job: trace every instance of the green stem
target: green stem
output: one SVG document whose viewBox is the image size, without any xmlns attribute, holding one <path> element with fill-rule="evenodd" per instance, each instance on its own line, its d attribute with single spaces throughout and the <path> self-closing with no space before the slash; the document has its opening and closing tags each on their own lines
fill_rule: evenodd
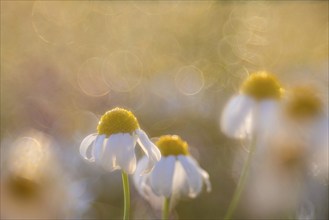
<svg viewBox="0 0 329 220">
<path fill-rule="evenodd" d="M 123 220 L 127 220 L 129 219 L 130 205 L 130 198 L 129 181 L 128 176 L 123 170 L 122 173 L 122 180 L 123 184 L 124 198 L 124 211 Z"/>
<path fill-rule="evenodd" d="M 251 144 L 248 155 L 247 159 L 245 161 L 239 180 L 237 186 L 227 212 L 224 218 L 226 220 L 232 219 L 233 214 L 240 200 L 240 198 L 246 184 L 247 179 L 249 175 L 250 166 L 251 166 L 252 157 L 256 147 L 256 138 L 254 137 L 251 142 Z"/>
<path fill-rule="evenodd" d="M 166 198 L 168 197 L 164 198 L 163 207 L 162 214 L 162 218 L 163 220 L 167 220 L 169 216 L 170 206 L 170 198 Z"/>
</svg>

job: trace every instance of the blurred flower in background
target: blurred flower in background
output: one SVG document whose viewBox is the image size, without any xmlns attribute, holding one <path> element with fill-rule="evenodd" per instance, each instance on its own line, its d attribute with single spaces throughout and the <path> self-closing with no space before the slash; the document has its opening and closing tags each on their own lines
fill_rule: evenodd
<svg viewBox="0 0 329 220">
<path fill-rule="evenodd" d="M 253 136 L 261 136 L 260 133 L 265 133 L 274 121 L 276 116 L 280 98 L 281 98 L 283 91 L 280 84 L 274 75 L 273 75 L 264 71 L 260 72 L 252 73 L 243 83 L 241 87 L 241 94 L 235 96 L 231 98 L 223 110 L 221 118 L 221 131 L 230 137 L 239 138 L 253 138 Z"/>
<path fill-rule="evenodd" d="M 288 90 L 285 96 L 281 107 L 279 116 L 272 126 L 271 133 L 267 138 L 264 146 L 257 156 L 257 162 L 255 162 L 249 190 L 248 203 L 251 211 L 259 218 L 274 216 L 278 218 L 287 218 L 290 216 L 294 216 L 299 219 L 321 219 L 326 217 L 325 197 L 319 195 L 328 194 L 328 146 L 325 140 L 328 140 L 328 128 L 324 126 L 328 121 L 328 117 L 324 113 L 324 106 L 315 88 L 308 86 L 298 86 Z"/>
<path fill-rule="evenodd" d="M 253 156 L 265 143 L 273 124 L 276 120 L 281 98 L 282 98 L 283 90 L 279 82 L 274 75 L 264 71 L 261 71 L 250 74 L 241 85 L 241 94 L 236 95 L 229 100 L 223 110 L 220 122 L 221 129 L 223 133 L 230 137 L 244 139 L 248 141 L 248 152 L 247 156 L 244 160 L 238 180 L 237 185 L 224 219 L 231 219 L 240 201 L 243 192 L 249 177 L 250 167 L 253 161 Z"/>
<path fill-rule="evenodd" d="M 37 218 L 38 216 L 53 217 L 106 219 L 122 218 L 122 198 L 121 177 L 117 171 L 109 173 L 85 162 L 79 153 L 79 146 L 84 137 L 95 132 L 99 119 L 104 112 L 117 106 L 132 110 L 149 136 L 159 137 L 164 134 L 177 134 L 189 141 L 191 154 L 211 176 L 212 193 L 200 193 L 197 199 L 179 201 L 171 217 L 178 219 L 214 219 L 223 218 L 236 185 L 234 178 L 241 170 L 239 165 L 247 155 L 239 140 L 227 138 L 220 130 L 218 119 L 229 99 L 240 90 L 241 83 L 252 73 L 261 70 L 272 72 L 288 90 L 297 84 L 311 84 L 319 91 L 318 95 L 322 102 L 324 115 L 328 117 L 328 1 L 309 2 L 305 1 L 244 1 L 229 2 L 219 1 L 75 1 L 1 1 L 1 175 L 1 217 L 12 218 L 24 214 L 17 208 L 24 208 L 27 214 L 23 217 Z M 43 147 L 43 142 L 32 130 L 49 140 L 50 158 L 38 162 L 46 164 L 44 169 L 59 170 L 55 172 L 41 171 L 46 176 L 52 176 L 50 183 L 35 179 L 27 179 L 22 173 L 32 175 L 33 171 L 20 171 L 19 178 L 12 175 L 13 160 L 9 153 L 16 145 L 16 140 L 25 140 L 27 146 L 35 144 L 35 139 Z M 327 138 L 321 139 L 328 127 L 327 122 L 321 120 L 311 136 L 322 147 L 305 157 L 312 162 L 310 173 L 317 178 L 311 178 L 308 189 L 326 189 L 327 152 L 328 147 Z M 48 211 L 47 207 L 52 199 L 47 196 L 36 211 L 25 198 L 16 204 L 16 197 L 10 193 L 9 182 L 14 182 L 13 187 L 19 196 L 47 195 L 41 190 L 43 185 L 67 199 Z M 328 217 L 328 203 L 327 194 L 317 190 L 302 190 L 309 199 L 297 208 L 302 215 L 324 207 L 322 211 Z M 158 216 L 144 199 L 137 196 L 138 192 L 132 187 L 131 219 L 151 219 Z M 252 218 L 252 214 L 246 211 L 248 203 L 241 202 L 235 213 L 236 218 Z M 303 151 L 296 150 L 299 141 L 286 150 L 304 155 Z M 62 212 L 50 212 L 64 207 L 67 202 L 74 206 Z M 137 159 L 143 153 L 136 147 Z M 81 206 L 76 206 L 76 201 L 81 201 Z M 26 151 L 18 151 L 20 156 Z"/>
<path fill-rule="evenodd" d="M 1 177 L 1 200 L 4 205 L 2 215 L 5 218 L 70 218 L 74 216 L 81 216 L 87 209 L 92 198 L 87 189 L 84 180 L 72 179 L 71 173 L 66 172 L 60 164 L 60 160 L 54 149 L 55 144 L 46 134 L 33 130 L 26 133 L 23 137 L 19 138 L 10 146 L 6 146 L 7 153 L 4 154 L 5 158 L 4 167 Z"/>
</svg>

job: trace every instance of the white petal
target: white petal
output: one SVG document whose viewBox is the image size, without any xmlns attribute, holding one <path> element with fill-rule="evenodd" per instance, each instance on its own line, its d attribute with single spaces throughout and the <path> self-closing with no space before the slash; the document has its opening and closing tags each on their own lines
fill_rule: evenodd
<svg viewBox="0 0 329 220">
<path fill-rule="evenodd" d="M 264 153 L 268 150 L 269 144 L 273 138 L 278 139 L 278 134 L 283 133 L 284 135 L 289 134 L 283 130 L 289 130 L 288 125 L 284 125 L 284 119 L 280 117 L 280 110 L 278 101 L 268 100 L 258 102 L 254 112 L 255 115 L 254 120 L 254 133 L 257 139 L 257 147 L 256 145 L 257 150 L 255 153 L 255 158 L 261 158 Z"/>
<path fill-rule="evenodd" d="M 136 133 L 138 136 L 139 137 L 138 142 L 140 144 L 144 151 L 146 155 L 150 157 L 155 159 L 155 160 L 159 161 L 161 157 L 161 154 L 159 150 L 154 144 L 154 143 L 150 141 L 149 137 L 147 135 L 143 130 L 137 128 Z"/>
<path fill-rule="evenodd" d="M 112 150 L 113 148 L 114 158 L 114 168 L 115 170 L 117 166 L 119 167 L 127 173 L 130 174 L 134 173 L 134 172 L 136 168 L 136 161 L 135 150 L 136 138 L 133 134 L 133 136 L 128 133 L 117 133 L 119 134 L 114 134 L 110 136 L 111 140 L 109 149 Z"/>
<path fill-rule="evenodd" d="M 209 179 L 209 175 L 206 171 L 201 168 L 199 168 L 199 171 L 202 177 L 204 182 L 205 182 L 206 187 L 206 191 L 209 192 L 212 190 L 211 184 Z"/>
<path fill-rule="evenodd" d="M 144 194 L 143 198 L 144 197 L 151 205 L 153 209 L 158 210 L 162 210 L 164 198 L 164 196 L 159 196 L 155 194 L 151 188 L 149 178 L 143 183 Z M 170 205 L 173 205 L 171 202 Z"/>
<path fill-rule="evenodd" d="M 329 125 L 328 118 L 322 118 L 322 120 L 317 123 L 316 124 L 313 128 L 313 135 L 312 133 L 313 140 L 311 140 L 311 149 L 309 150 L 313 156 L 312 156 L 310 164 L 312 164 L 311 170 L 312 168 L 313 173 L 320 181 L 326 183 L 324 184 L 328 184 L 329 178 L 329 161 L 328 138 L 328 133 L 329 129 L 328 127 Z"/>
<path fill-rule="evenodd" d="M 144 131 L 140 129 L 138 129 L 137 128 L 136 133 L 138 136 L 139 137 L 137 141 L 145 153 L 149 158 L 149 162 L 147 167 L 145 169 L 144 173 L 147 173 L 151 171 L 154 166 L 155 162 L 159 161 L 161 157 L 161 154 L 159 150 L 150 140 Z"/>
<path fill-rule="evenodd" d="M 136 170 L 133 176 L 133 178 L 134 184 L 140 194 L 144 197 L 146 196 L 145 193 L 145 183 L 147 178 L 149 178 L 149 175 L 143 175 L 143 173 L 148 163 L 148 158 L 145 156 L 144 156 L 138 161 Z"/>
<path fill-rule="evenodd" d="M 189 196 L 189 186 L 186 172 L 185 171 L 180 162 L 176 160 L 176 164 L 175 169 L 173 181 L 173 195 L 177 200 L 181 198 L 179 197 L 183 197 L 185 198 Z"/>
<path fill-rule="evenodd" d="M 311 142 L 314 147 L 311 149 L 315 151 L 328 150 L 328 143 L 329 119 L 326 117 L 322 117 L 315 121 L 313 126 L 311 126 L 312 131 L 311 134 L 311 138 L 312 136 Z"/>
<path fill-rule="evenodd" d="M 255 101 L 251 98 L 245 95 L 237 95 L 232 98 L 229 101 L 222 112 L 220 126 L 221 124 L 221 129 L 223 133 L 230 137 L 237 138 L 245 138 L 251 135 L 253 123 L 252 118 L 252 112 L 255 105 Z"/>
<path fill-rule="evenodd" d="M 209 174 L 199 166 L 198 162 L 192 157 L 190 156 L 188 156 L 188 160 L 192 163 L 193 163 L 195 167 L 197 167 L 199 172 L 202 177 L 202 178 L 205 183 L 206 187 L 206 191 L 209 192 L 211 191 L 211 184 L 209 178 Z"/>
<path fill-rule="evenodd" d="M 95 161 L 93 156 L 89 158 L 87 156 L 87 152 L 89 147 L 92 146 L 93 146 L 93 142 L 94 142 L 97 136 L 97 134 L 96 133 L 88 135 L 86 138 L 85 137 L 80 146 L 79 152 L 80 151 L 81 156 L 85 159 L 91 162 Z"/>
<path fill-rule="evenodd" d="M 150 183 L 151 187 L 155 194 L 159 195 L 160 196 L 170 197 L 172 193 L 172 186 L 175 167 L 176 159 L 174 156 L 169 156 L 167 157 L 162 157 L 159 162 L 157 162 L 153 170 L 150 174 Z"/>
<path fill-rule="evenodd" d="M 188 182 L 189 186 L 189 196 L 191 197 L 195 197 L 199 194 L 202 189 L 202 181 L 203 179 L 200 172 L 199 173 L 199 168 L 189 156 L 187 156 L 179 155 L 178 158 L 179 161 L 182 165 L 187 175 Z"/>
<path fill-rule="evenodd" d="M 143 174 L 146 174 L 151 172 L 151 171 L 154 167 L 157 161 L 147 157 L 148 161 L 147 166 L 145 166 L 145 168 L 143 172 Z"/>
<path fill-rule="evenodd" d="M 106 135 L 102 134 L 104 135 L 98 135 L 94 143 L 94 146 L 92 150 L 92 154 L 95 159 L 96 162 L 100 162 L 103 154 L 103 151 L 104 141 L 106 137 Z"/>
<path fill-rule="evenodd" d="M 149 202 L 153 208 L 157 210 L 161 210 L 163 203 L 164 196 L 157 196 L 152 190 L 150 184 L 150 174 L 143 174 L 146 166 L 147 166 L 148 162 L 148 160 L 147 156 L 143 156 L 141 160 L 138 161 L 136 170 L 133 176 L 134 185 L 141 196 Z"/>
<path fill-rule="evenodd" d="M 271 132 L 271 127 L 272 129 L 274 124 L 277 121 L 279 112 L 279 104 L 275 101 L 269 100 L 265 100 L 267 101 L 262 101 L 258 103 L 258 106 L 255 113 L 256 114 L 255 121 L 255 129 L 256 135 L 268 135 L 269 132 Z"/>
<path fill-rule="evenodd" d="M 108 138 L 104 148 L 103 157 L 102 155 L 101 163 L 104 169 L 110 172 L 120 168 L 121 167 L 117 166 L 116 161 L 115 149 L 114 147 L 116 143 L 115 142 L 116 137 L 112 135 Z"/>
</svg>

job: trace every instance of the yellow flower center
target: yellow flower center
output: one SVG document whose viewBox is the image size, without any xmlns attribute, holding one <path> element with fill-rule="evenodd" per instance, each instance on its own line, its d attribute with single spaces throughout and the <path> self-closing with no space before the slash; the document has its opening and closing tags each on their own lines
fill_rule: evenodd
<svg viewBox="0 0 329 220">
<path fill-rule="evenodd" d="M 320 99 L 311 87 L 301 86 L 301 87 L 297 87 L 292 90 L 290 95 L 288 98 L 286 109 L 289 115 L 295 118 L 307 118 L 315 116 L 321 113 L 322 109 L 322 103 Z"/>
<path fill-rule="evenodd" d="M 135 131 L 135 130 L 139 128 L 139 125 L 137 120 L 133 113 L 127 110 L 120 108 L 114 108 L 103 115 L 100 120 L 97 129 L 99 134 L 105 134 L 107 137 L 113 134 L 120 133 L 131 133 Z"/>
<path fill-rule="evenodd" d="M 253 97 L 257 100 L 270 99 L 280 99 L 282 95 L 283 91 L 283 90 L 279 82 L 274 75 L 272 75 L 264 71 L 260 71 L 262 72 L 257 72 L 250 75 L 244 82 L 241 87 L 242 94 L 243 93 L 249 95 Z"/>
<path fill-rule="evenodd" d="M 163 156 L 175 155 L 173 156 L 181 155 L 187 155 L 189 154 L 188 150 L 188 146 L 187 142 L 183 141 L 179 136 L 175 135 L 164 135 L 163 137 L 162 135 L 156 143 L 156 145 L 159 149 L 162 155 Z"/>
</svg>

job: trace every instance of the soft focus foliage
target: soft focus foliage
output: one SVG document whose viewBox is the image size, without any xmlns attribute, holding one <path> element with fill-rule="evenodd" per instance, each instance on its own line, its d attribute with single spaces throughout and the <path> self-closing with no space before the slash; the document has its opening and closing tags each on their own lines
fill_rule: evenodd
<svg viewBox="0 0 329 220">
<path fill-rule="evenodd" d="M 328 1 L 124 1 L 1 1 L 1 217 L 10 218 L 121 218 L 123 208 L 121 178 L 119 172 L 109 173 L 85 163 L 79 155 L 79 145 L 85 136 L 96 131 L 98 120 L 103 113 L 117 106 L 130 109 L 139 120 L 139 125 L 151 138 L 167 134 L 177 134 L 189 143 L 189 151 L 209 174 L 213 192 L 200 194 L 197 199 L 180 201 L 173 214 L 174 219 L 206 219 L 223 217 L 230 201 L 245 153 L 245 143 L 225 137 L 219 129 L 219 118 L 225 104 L 232 95 L 238 91 L 241 83 L 248 74 L 260 70 L 271 71 L 287 88 L 304 82 L 315 87 L 324 106 L 325 115 L 328 109 Z M 288 177 L 274 187 L 269 197 L 283 194 L 287 197 L 284 204 L 269 204 L 268 209 L 272 206 L 287 205 L 292 199 L 285 190 L 310 198 L 299 207 L 298 214 L 305 219 L 316 211 L 328 217 L 328 180 L 319 182 L 305 178 L 294 178 L 302 174 L 289 175 L 292 169 L 280 169 L 272 165 L 274 155 L 289 163 L 304 156 L 306 152 L 298 151 L 293 143 L 285 153 L 266 154 L 267 165 L 259 168 L 262 175 L 253 178 L 246 195 L 257 193 L 256 188 L 268 189 L 276 182 L 268 176 L 268 170 L 276 174 L 275 178 Z M 132 218 L 154 218 L 160 215 L 132 188 Z M 264 213 L 251 212 L 254 204 L 262 204 L 264 197 L 256 197 L 253 204 L 242 202 L 235 216 L 245 218 Z M 319 168 L 327 168 L 328 142 L 321 139 L 323 150 L 314 157 L 322 163 L 314 164 Z M 307 182 L 309 187 L 297 190 L 290 184 L 297 180 Z M 15 196 L 20 195 L 32 195 L 28 199 Z M 327 124 L 320 129 L 324 133 L 328 128 Z"/>
</svg>

